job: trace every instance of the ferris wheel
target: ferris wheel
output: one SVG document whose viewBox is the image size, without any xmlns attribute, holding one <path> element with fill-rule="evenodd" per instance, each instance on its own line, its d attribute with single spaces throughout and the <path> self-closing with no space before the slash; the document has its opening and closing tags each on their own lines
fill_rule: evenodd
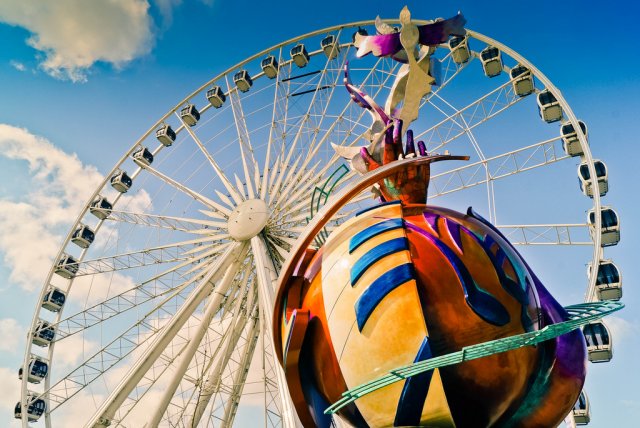
<svg viewBox="0 0 640 428">
<path fill-rule="evenodd" d="M 349 63 L 352 82 L 376 100 L 386 98 L 402 65 L 389 58 L 355 58 L 354 35 L 377 31 L 372 20 L 317 30 L 259 52 L 211 79 L 171 109 L 126 151 L 83 208 L 61 247 L 37 301 L 20 374 L 21 396 L 15 411 L 25 427 L 32 423 L 42 426 L 124 426 L 243 426 L 242 421 L 258 421 L 266 426 L 295 426 L 296 419 L 272 345 L 271 324 L 276 278 L 298 236 L 335 191 L 359 178 L 330 145 L 359 145 L 371 135 L 371 122 L 364 110 L 353 103 L 343 85 L 345 66 Z M 513 243 L 535 259 L 550 251 L 589 267 L 587 277 L 575 277 L 571 291 L 589 301 L 621 298 L 621 277 L 615 264 L 604 257 L 604 248 L 620 241 L 620 224 L 615 210 L 600 203 L 609 188 L 606 164 L 592 157 L 587 138 L 587 125 L 577 119 L 560 92 L 533 64 L 503 44 L 468 29 L 466 37 L 454 37 L 434 50 L 430 66 L 437 83 L 420 104 L 420 118 L 412 124 L 416 140 L 424 141 L 427 151 L 471 156 L 468 162 L 441 163 L 433 167 L 428 203 L 462 207 L 470 205 L 488 217 Z M 611 360 L 611 336 L 602 322 L 584 327 L 591 361 Z M 582 395 L 574 411 L 575 422 L 588 422 L 588 399 Z M 350 214 L 345 210 L 316 239 L 318 244 Z M 353 203 L 364 207 L 373 203 L 367 194 Z"/>
</svg>

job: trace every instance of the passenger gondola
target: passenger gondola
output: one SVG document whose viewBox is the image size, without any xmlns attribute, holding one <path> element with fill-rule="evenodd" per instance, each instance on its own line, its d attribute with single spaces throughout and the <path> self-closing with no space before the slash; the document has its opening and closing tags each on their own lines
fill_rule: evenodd
<svg viewBox="0 0 640 428">
<path fill-rule="evenodd" d="M 200 114 L 194 104 L 189 104 L 181 109 L 180 116 L 184 123 L 191 127 L 196 125 L 200 118 Z"/>
<path fill-rule="evenodd" d="M 589 169 L 589 165 L 586 161 L 579 165 L 578 170 L 579 183 L 582 193 L 592 198 L 594 192 Z M 608 191 L 608 175 L 606 166 L 601 160 L 593 160 L 596 176 L 599 195 L 604 196 Z"/>
<path fill-rule="evenodd" d="M 121 193 L 125 193 L 131 188 L 132 184 L 132 180 L 130 176 L 124 171 L 117 171 L 111 178 L 110 182 L 113 188 L 117 191 Z"/>
<path fill-rule="evenodd" d="M 37 324 L 33 333 L 32 343 L 38 346 L 45 347 L 51 343 L 55 337 L 55 328 L 48 322 L 44 320 L 39 320 Z"/>
<path fill-rule="evenodd" d="M 234 82 L 238 89 L 242 92 L 248 92 L 251 87 L 253 83 L 251 78 L 249 74 L 246 70 L 241 70 L 236 73 L 233 78 Z"/>
<path fill-rule="evenodd" d="M 596 290 L 598 299 L 602 301 L 607 300 L 611 300 L 618 301 L 622 296 L 622 281 L 621 274 L 616 265 L 610 260 L 600 260 L 597 267 Z M 593 272 L 593 268 L 591 264 L 588 265 L 587 273 L 590 281 Z"/>
<path fill-rule="evenodd" d="M 34 422 L 38 420 L 44 413 L 46 409 L 46 404 L 43 399 L 39 398 L 37 394 L 30 392 L 27 399 L 27 418 L 29 422 Z M 17 419 L 22 419 L 22 409 L 21 402 L 18 402 L 15 407 L 14 412 L 14 417 Z"/>
<path fill-rule="evenodd" d="M 75 276 L 79 269 L 77 260 L 73 257 L 67 254 L 62 254 L 57 264 L 56 263 L 55 273 L 67 279 L 71 279 Z"/>
<path fill-rule="evenodd" d="M 42 307 L 48 310 L 53 312 L 57 312 L 61 310 L 66 300 L 66 295 L 63 291 L 56 287 L 50 285 L 48 289 L 43 298 Z"/>
<path fill-rule="evenodd" d="M 321 47 L 324 53 L 329 60 L 335 59 L 338 55 L 340 51 L 340 48 L 335 35 L 327 35 L 321 42 Z"/>
<path fill-rule="evenodd" d="M 226 100 L 226 96 L 220 86 L 215 85 L 207 91 L 206 96 L 210 104 L 215 108 L 219 108 L 223 105 Z"/>
<path fill-rule="evenodd" d="M 583 328 L 583 332 L 586 342 L 589 362 L 590 361 L 594 363 L 607 362 L 611 360 L 613 355 L 612 346 L 612 342 L 610 334 L 607 328 L 603 322 L 593 322 L 595 323 L 586 324 Z"/>
<path fill-rule="evenodd" d="M 574 406 L 572 413 L 574 421 L 578 425 L 587 425 L 590 421 L 590 407 L 588 398 L 586 394 L 583 390 L 580 394 L 578 399 Z"/>
<path fill-rule="evenodd" d="M 560 133 L 562 138 L 563 144 L 563 148 L 566 154 L 570 156 L 580 156 L 584 154 L 583 150 L 576 132 L 572 123 L 570 122 L 566 122 L 561 126 Z M 587 127 L 584 122 L 579 120 L 578 123 L 584 135 L 588 138 L 588 131 Z"/>
<path fill-rule="evenodd" d="M 274 56 L 268 56 L 261 61 L 261 67 L 264 73 L 268 78 L 272 79 L 276 77 L 278 73 L 278 62 Z"/>
<path fill-rule="evenodd" d="M 294 63 L 301 68 L 305 67 L 310 61 L 310 57 L 304 45 L 302 44 L 298 44 L 291 49 L 290 54 Z"/>
<path fill-rule="evenodd" d="M 49 368 L 48 364 L 40 357 L 32 356 L 29 363 L 28 368 L 29 373 L 27 378 L 27 382 L 37 384 L 46 378 Z M 20 367 L 18 374 L 19 379 L 22 380 L 23 376 L 23 369 L 24 368 Z"/>
<path fill-rule="evenodd" d="M 562 118 L 563 113 L 560 104 L 555 97 L 549 90 L 545 89 L 538 94 L 537 98 L 537 102 L 540 116 L 544 121 L 548 123 L 552 123 L 558 121 Z"/>
<path fill-rule="evenodd" d="M 498 48 L 492 46 L 488 46 L 480 52 L 480 57 L 484 73 L 488 77 L 494 77 L 499 75 L 502 71 L 502 65 L 501 54 Z"/>
<path fill-rule="evenodd" d="M 154 158 L 153 154 L 145 147 L 139 147 L 133 154 L 132 156 L 134 160 L 138 165 L 143 166 L 149 166 L 153 162 Z"/>
<path fill-rule="evenodd" d="M 470 56 L 470 52 L 467 41 L 466 37 L 462 36 L 453 36 L 449 41 L 449 46 L 453 60 L 457 64 L 461 64 L 465 63 L 469 60 Z"/>
<path fill-rule="evenodd" d="M 71 241 L 75 244 L 84 249 L 88 248 L 95 239 L 95 235 L 94 231 L 87 226 L 81 224 L 74 232 L 72 236 Z"/>
<path fill-rule="evenodd" d="M 156 137 L 163 146 L 168 147 L 172 145 L 176 138 L 176 134 L 169 124 L 165 124 L 156 131 Z"/>
<path fill-rule="evenodd" d="M 617 214 L 614 210 L 608 207 L 601 207 L 601 246 L 604 247 L 617 245 L 620 239 L 620 226 Z M 588 223 L 591 236 L 594 237 L 595 229 L 595 212 L 592 208 L 588 213 Z"/>
<path fill-rule="evenodd" d="M 526 96 L 534 92 L 534 83 L 533 76 L 530 70 L 524 66 L 520 64 L 518 64 L 510 70 L 510 76 L 512 80 L 512 85 L 514 92 L 517 96 L 522 97 Z"/>
<path fill-rule="evenodd" d="M 89 210 L 91 214 L 102 220 L 106 219 L 110 214 L 113 207 L 111 203 L 104 197 L 99 195 L 91 204 Z"/>
</svg>

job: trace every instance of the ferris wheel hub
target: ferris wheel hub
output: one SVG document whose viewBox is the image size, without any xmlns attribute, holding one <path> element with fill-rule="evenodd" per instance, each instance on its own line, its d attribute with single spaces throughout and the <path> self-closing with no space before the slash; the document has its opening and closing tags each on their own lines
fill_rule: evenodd
<svg viewBox="0 0 640 428">
<path fill-rule="evenodd" d="M 243 202 L 236 206 L 233 211 L 229 216 L 227 223 L 228 232 L 231 237 L 238 241 L 243 241 L 251 239 L 263 230 L 268 220 L 269 212 L 267 205 L 262 199 L 251 199 Z"/>
</svg>

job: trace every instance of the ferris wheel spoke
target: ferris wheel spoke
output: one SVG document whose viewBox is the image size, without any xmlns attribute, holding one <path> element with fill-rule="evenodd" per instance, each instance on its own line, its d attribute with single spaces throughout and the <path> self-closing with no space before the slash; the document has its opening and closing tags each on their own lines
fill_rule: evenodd
<svg viewBox="0 0 640 428">
<path fill-rule="evenodd" d="M 229 398 L 225 404 L 224 413 L 222 420 L 221 428 L 233 427 L 233 423 L 247 378 L 249 372 L 249 368 L 253 358 L 260 333 L 259 324 L 259 314 L 257 310 L 252 315 L 249 330 L 248 339 L 243 350 L 242 357 L 239 362 L 239 367 L 234 374 L 231 392 L 229 394 Z M 191 426 L 195 428 L 198 425 L 194 423 Z"/>
<path fill-rule="evenodd" d="M 294 152 L 291 150 L 285 161 L 280 164 L 278 169 L 278 173 L 276 181 L 270 190 L 269 195 L 269 203 L 273 203 L 275 199 L 279 193 L 284 181 L 292 175 L 297 169 L 299 163 L 303 156 L 298 156 L 295 161 L 291 166 L 289 163 L 291 154 Z"/>
<path fill-rule="evenodd" d="M 314 144 L 320 127 L 336 88 L 340 86 L 340 82 L 341 68 L 336 70 L 328 68 L 331 62 L 327 61 L 318 76 L 317 81 L 312 89 L 305 90 L 306 93 L 312 92 L 312 96 L 305 113 L 302 117 L 297 126 L 297 131 L 289 149 L 291 153 L 295 151 L 299 141 L 305 131 L 310 134 L 311 138 L 309 146 L 309 155 L 305 157 L 305 161 L 302 166 L 302 169 L 306 168 L 306 164 L 315 157 L 313 155 L 318 147 Z M 322 104 L 321 108 L 314 112 L 317 104 Z M 331 91 L 325 96 L 323 89 L 328 89 Z M 346 61 L 346 54 L 343 58 L 343 65 Z"/>
<path fill-rule="evenodd" d="M 45 393 L 49 399 L 52 412 L 79 393 L 102 376 L 109 370 L 127 357 L 140 346 L 144 346 L 147 342 L 151 341 L 160 330 L 158 323 L 162 316 L 171 314 L 170 310 L 162 308 L 174 298 L 180 296 L 184 287 L 173 292 L 144 317 L 132 326 L 85 360 L 77 367 L 47 389 Z"/>
<path fill-rule="evenodd" d="M 278 96 L 281 84 L 278 80 L 274 85 L 274 97 L 271 124 L 269 131 L 267 146 L 261 180 L 260 183 L 260 199 L 265 200 L 267 194 L 269 173 L 271 166 L 270 162 L 273 149 L 273 143 L 275 138 L 276 122 L 278 107 Z M 280 48 L 279 59 L 280 63 L 282 59 L 282 48 Z"/>
<path fill-rule="evenodd" d="M 220 345 L 225 349 L 221 353 L 216 361 L 216 365 L 212 367 L 205 379 L 202 379 L 201 387 L 197 395 L 190 426 L 194 427 L 197 426 L 204 414 L 212 398 L 217 394 L 222 394 L 223 378 L 225 371 L 229 366 L 232 355 L 236 351 L 243 332 L 248 325 L 251 335 L 255 326 L 255 320 L 258 311 L 256 291 L 255 287 L 251 287 L 251 299 L 247 304 L 243 312 L 238 311 L 238 316 L 233 318 L 229 330 L 231 333 L 225 343 Z M 242 371 L 249 368 L 241 366 L 235 369 Z M 233 401 L 233 397 L 227 397 Z M 250 339 L 250 335 L 246 337 Z"/>
<path fill-rule="evenodd" d="M 207 220 L 170 216 L 165 216 L 116 210 L 112 209 L 105 220 L 158 228 L 186 232 L 193 232 L 199 230 L 203 227 L 210 228 L 209 230 L 222 229 L 226 229 L 226 222 L 218 222 Z"/>
<path fill-rule="evenodd" d="M 246 122 L 246 117 L 242 105 L 240 96 L 236 87 L 232 87 L 229 82 L 227 77 L 225 77 L 231 105 L 238 138 L 238 145 L 240 150 L 241 158 L 247 189 L 247 194 L 250 199 L 254 199 L 256 194 L 254 191 L 254 183 L 252 183 L 254 176 L 253 168 L 255 163 L 254 155 Z M 256 189 L 259 183 L 255 183 Z"/>
<path fill-rule="evenodd" d="M 321 177 L 317 176 L 315 170 L 319 164 L 316 164 L 308 170 L 301 167 L 291 179 L 288 183 L 290 183 L 282 191 L 271 208 L 275 211 L 278 211 L 281 205 L 286 201 L 289 203 L 296 202 L 304 192 L 309 190 L 309 188 L 317 184 Z"/>
<path fill-rule="evenodd" d="M 61 268 L 77 268 L 76 277 L 91 275 L 142 267 L 152 265 L 180 262 L 191 259 L 193 256 L 187 253 L 188 251 L 199 247 L 197 246 L 209 238 L 201 238 L 199 239 L 193 239 L 146 249 L 78 262 L 70 262 L 60 265 Z"/>
<path fill-rule="evenodd" d="M 274 343 L 270 326 L 270 322 L 273 318 L 273 312 L 275 293 L 274 287 L 277 280 L 277 275 L 273 261 L 269 258 L 269 254 L 266 247 L 267 243 L 259 236 L 256 236 L 251 239 L 251 248 L 255 263 L 260 308 L 261 322 L 265 323 L 260 329 L 267 332 L 265 336 L 268 337 L 269 348 Z M 282 412 L 282 424 L 284 428 L 295 428 L 296 424 L 296 419 L 291 400 L 288 394 L 287 384 L 283 372 L 279 368 L 279 363 L 274 352 L 271 352 L 271 361 L 267 362 L 274 367 L 274 375 L 276 382 L 280 403 L 280 408 Z"/>
<path fill-rule="evenodd" d="M 210 209 L 221 213 L 227 218 L 231 212 L 231 210 L 193 190 L 153 168 L 150 166 L 144 166 L 144 169 L 174 188 L 190 196 Z"/>
<path fill-rule="evenodd" d="M 165 418 L 170 425 L 185 425 L 186 420 L 190 419 L 189 414 L 194 412 L 197 404 L 197 398 L 200 389 L 204 383 L 204 378 L 211 369 L 212 365 L 222 357 L 224 345 L 234 333 L 234 327 L 239 318 L 246 315 L 246 310 L 252 304 L 246 303 L 247 297 L 247 276 L 245 275 L 240 286 L 233 287 L 237 292 L 232 292 L 226 297 L 227 303 L 220 307 L 234 306 L 231 317 L 225 316 L 224 313 L 229 314 L 229 310 L 217 309 L 216 321 L 212 322 L 207 333 L 203 338 L 203 343 L 197 351 L 202 356 L 200 363 L 196 360 L 190 364 L 189 371 L 183 375 L 184 382 L 179 383 L 180 389 L 170 402 L 171 413 L 167 407 Z M 216 335 L 213 341 L 208 339 L 211 335 L 211 331 L 215 331 Z M 206 352 L 214 346 L 213 352 Z M 217 331 L 214 326 L 218 326 L 221 331 Z M 245 274 L 250 274 L 248 270 L 244 269 Z"/>
<path fill-rule="evenodd" d="M 215 160 L 188 124 L 187 126 L 176 110 L 175 114 L 180 120 L 184 128 L 206 158 L 223 185 L 237 204 L 241 203 L 245 198 L 235 190 L 232 185 Z"/>
<path fill-rule="evenodd" d="M 481 124 L 494 117 L 508 108 L 524 99 L 518 96 L 513 92 L 511 82 L 507 81 L 498 87 L 444 119 L 430 128 L 418 134 L 414 138 L 417 140 L 424 140 L 429 152 L 434 152 L 455 139 Z M 465 122 L 469 125 L 466 127 L 460 125 Z M 464 118 L 464 121 L 459 119 Z"/>
<path fill-rule="evenodd" d="M 428 197 L 433 198 L 503 178 L 570 158 L 562 150 L 560 137 L 555 137 L 509 152 L 432 176 L 429 184 L 430 190 L 435 191 Z"/>
<path fill-rule="evenodd" d="M 589 226 L 586 224 L 542 224 L 540 225 L 503 225 L 497 226 L 509 241 L 515 245 L 565 245 L 592 246 L 593 242 L 589 237 Z"/>
<path fill-rule="evenodd" d="M 101 406 L 91 419 L 89 425 L 94 426 L 108 426 L 108 422 L 114 417 L 115 413 L 148 370 L 156 359 L 161 355 L 164 348 L 168 345 L 200 303 L 210 294 L 210 283 L 216 281 L 231 264 L 238 268 L 247 251 L 247 245 L 239 243 L 229 248 L 218 260 L 208 273 L 200 282 L 180 308 L 173 315 L 170 320 L 156 336 L 152 344 L 143 353 L 120 384 L 112 391 L 109 397 Z"/>
<path fill-rule="evenodd" d="M 186 272 L 179 272 L 195 262 L 191 260 L 187 260 L 168 269 L 148 279 L 132 288 L 105 300 L 99 303 L 67 317 L 52 325 L 56 330 L 56 336 L 52 342 L 57 342 L 69 336 L 83 331 L 93 326 L 153 300 L 170 294 L 175 295 L 202 276 L 213 261 L 208 260 L 198 265 Z M 175 273 L 186 280 L 176 285 L 171 281 L 164 280 L 164 278 Z M 202 256 L 205 257 L 212 257 L 222 252 L 227 245 L 224 245 Z"/>
<path fill-rule="evenodd" d="M 189 340 L 188 344 L 180 356 L 178 362 L 174 368 L 172 376 L 168 384 L 163 386 L 163 393 L 161 398 L 157 401 L 156 406 L 149 422 L 149 426 L 157 426 L 160 422 L 180 383 L 183 379 L 188 368 L 206 333 L 213 318 L 218 311 L 221 303 L 233 283 L 235 277 L 239 270 L 238 263 L 229 265 L 219 284 L 216 285 L 216 289 L 207 303 L 205 311 L 200 321 L 200 324 Z"/>
</svg>

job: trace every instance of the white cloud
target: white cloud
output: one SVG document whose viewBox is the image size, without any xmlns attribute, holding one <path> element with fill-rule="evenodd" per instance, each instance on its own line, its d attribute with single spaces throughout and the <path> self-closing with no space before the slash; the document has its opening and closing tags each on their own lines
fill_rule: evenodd
<svg viewBox="0 0 640 428">
<path fill-rule="evenodd" d="M 30 134 L 27 130 L 6 125 L 0 123 L 0 153 L 8 159 L 27 162 L 32 176 L 29 185 L 30 191 L 16 200 L 0 199 L 0 227 L 3 232 L 0 236 L 0 249 L 6 265 L 10 267 L 10 281 L 19 284 L 25 289 L 31 291 L 39 287 L 50 267 L 52 257 L 56 254 L 58 246 L 62 239 L 62 234 L 75 218 L 92 191 L 100 184 L 101 177 L 95 167 L 83 165 L 75 155 L 69 155 L 42 138 Z"/>
<path fill-rule="evenodd" d="M 152 20 L 148 13 L 149 5 L 146 0 L 101 0 L 97 1 L 77 0 L 60 0 L 43 2 L 39 0 L 3 0 L 0 4 L 0 21 L 12 25 L 22 27 L 33 33 L 26 43 L 44 54 L 40 67 L 49 74 L 57 78 L 69 79 L 75 82 L 85 81 L 89 70 L 98 61 L 109 63 L 119 68 L 136 58 L 149 52 L 153 43 Z"/>
<path fill-rule="evenodd" d="M 626 338 L 630 336 L 634 336 L 636 334 L 640 331 L 640 327 L 635 323 L 615 315 L 604 318 L 604 322 L 610 331 L 614 341 L 618 343 L 623 343 Z"/>
<path fill-rule="evenodd" d="M 6 318 L 4 319 L 0 319 L 0 335 L 3 339 L 0 343 L 0 351 L 3 352 L 15 353 L 18 349 L 19 340 L 22 339 L 20 335 L 15 333 L 23 330 L 15 319 L 11 318 Z"/>
<path fill-rule="evenodd" d="M 23 63 L 13 60 L 11 60 L 9 64 L 17 70 L 22 72 L 26 71 L 26 67 Z"/>
<path fill-rule="evenodd" d="M 28 291 L 32 291 L 40 287 L 50 267 L 64 236 L 91 194 L 102 181 L 102 176 L 94 166 L 83 164 L 76 155 L 66 153 L 45 139 L 29 133 L 26 129 L 0 124 L 0 155 L 17 162 L 26 162 L 30 176 L 27 181 L 27 193 L 0 200 L 0 228 L 3 232 L 0 236 L 0 253 L 10 271 L 9 280 Z M 148 193 L 142 190 L 133 195 L 128 195 L 122 200 L 135 209 L 142 209 L 149 206 L 151 202 Z M 100 285 L 115 292 L 133 286 L 129 278 L 119 275 L 108 279 L 109 283 L 105 283 L 103 278 Z M 106 226 L 101 232 L 108 233 Z"/>
<path fill-rule="evenodd" d="M 11 369 L 4 367 L 0 367 L 0 385 L 3 385 L 0 389 L 0 409 L 1 413 L 7 413 L 11 412 L 11 420 L 13 420 L 13 412 L 15 404 L 19 401 L 20 393 L 20 383 L 19 383 L 16 369 Z M 16 420 L 11 426 L 17 426 Z"/>
<path fill-rule="evenodd" d="M 172 23 L 173 19 L 173 9 L 178 6 L 181 5 L 183 0 L 156 0 L 155 2 L 161 14 L 163 22 L 163 27 L 165 28 L 169 27 Z"/>
</svg>

